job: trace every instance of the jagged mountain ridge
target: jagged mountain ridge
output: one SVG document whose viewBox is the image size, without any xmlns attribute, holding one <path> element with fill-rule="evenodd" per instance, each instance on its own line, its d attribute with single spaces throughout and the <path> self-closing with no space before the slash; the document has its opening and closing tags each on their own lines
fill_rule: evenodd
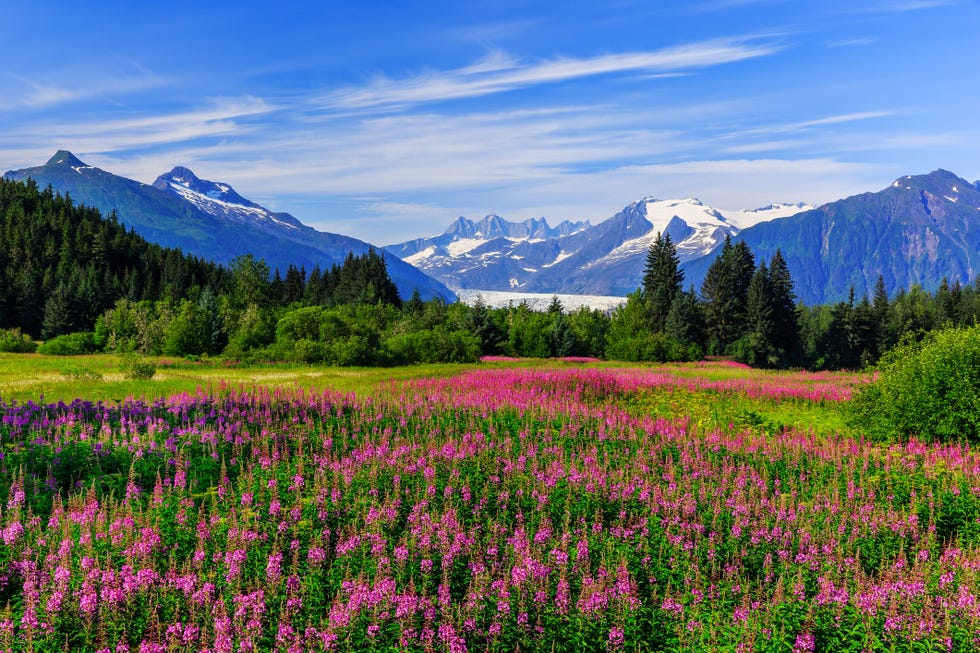
<svg viewBox="0 0 980 653">
<path fill-rule="evenodd" d="M 228 184 L 199 179 L 192 171 L 179 166 L 158 178 L 151 186 L 87 165 L 68 151 L 60 150 L 45 165 L 5 173 L 4 178 L 16 180 L 32 179 L 41 187 L 49 185 L 57 192 L 70 195 L 74 201 L 97 208 L 105 214 L 115 210 L 120 221 L 150 241 L 223 264 L 231 262 L 235 257 L 249 253 L 265 260 L 270 267 L 284 272 L 290 264 L 311 270 L 318 265 L 324 269 L 342 262 L 349 253 L 360 254 L 367 252 L 372 245 L 351 237 L 317 231 L 287 213 L 275 213 L 242 197 Z M 403 296 L 407 298 L 417 287 L 423 298 L 439 297 L 451 302 L 456 296 L 441 283 L 394 256 L 387 259 L 389 274 Z"/>
<path fill-rule="evenodd" d="M 758 259 L 768 260 L 779 248 L 794 280 L 797 295 L 806 304 L 820 304 L 846 300 L 852 287 L 857 298 L 871 295 L 879 274 L 890 293 L 916 285 L 933 292 L 945 277 L 951 283 L 973 284 L 980 270 L 980 187 L 940 168 L 928 174 L 901 177 L 882 190 L 848 197 L 796 215 L 747 228 L 734 237 L 733 241 L 745 241 Z M 699 286 L 714 255 L 684 264 L 686 282 Z"/>
<path fill-rule="evenodd" d="M 664 200 L 645 198 L 628 206 L 612 217 L 596 225 L 585 222 L 563 222 L 550 233 L 543 229 L 532 229 L 546 221 L 509 222 L 493 214 L 476 223 L 460 217 L 440 236 L 388 246 L 387 250 L 397 255 L 454 288 L 601 295 L 625 295 L 639 286 L 646 254 L 657 233 L 667 233 L 677 246 L 681 261 L 694 259 L 712 251 L 724 238 L 761 221 L 790 215 L 810 207 L 802 204 L 775 204 L 753 211 L 723 211 L 704 205 L 696 199 Z"/>
<path fill-rule="evenodd" d="M 302 233 L 310 229 L 289 213 L 276 213 L 242 197 L 228 184 L 199 179 L 193 172 L 183 166 L 177 166 L 173 170 L 158 177 L 154 182 L 153 187 L 176 196 L 192 204 L 200 210 L 213 216 L 250 225 L 274 232 L 286 229 L 288 233 Z"/>
</svg>

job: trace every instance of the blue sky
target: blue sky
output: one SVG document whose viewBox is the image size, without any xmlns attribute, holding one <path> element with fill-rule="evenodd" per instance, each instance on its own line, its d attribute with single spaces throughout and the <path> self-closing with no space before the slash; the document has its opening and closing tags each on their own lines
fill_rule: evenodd
<svg viewBox="0 0 980 653">
<path fill-rule="evenodd" d="M 695 196 L 722 209 L 752 208 L 776 201 L 824 202 L 883 187 L 899 176 L 945 168 L 971 180 L 980 179 L 980 4 L 975 0 L 871 0 L 863 1 L 731 0 L 564 2 L 223 2 L 40 2 L 6 5 L 0 28 L 0 169 L 42 164 L 56 149 L 69 149 L 88 163 L 149 183 L 175 165 L 187 165 L 203 178 L 230 183 L 244 196 L 320 228 L 386 244 L 443 231 L 458 214 L 476 219 L 492 211 L 514 221 L 537 217 L 602 221 L 635 199 Z"/>
</svg>

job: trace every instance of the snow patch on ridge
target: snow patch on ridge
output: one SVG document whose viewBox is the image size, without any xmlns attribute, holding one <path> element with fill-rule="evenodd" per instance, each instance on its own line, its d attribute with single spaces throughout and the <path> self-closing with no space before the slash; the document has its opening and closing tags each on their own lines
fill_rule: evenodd
<svg viewBox="0 0 980 653">
<path fill-rule="evenodd" d="M 561 250 L 556 258 L 551 262 L 543 265 L 544 268 L 552 267 L 574 255 L 574 253 L 566 252 L 565 250 Z M 515 258 L 520 258 L 518 257 L 512 257 Z"/>
<path fill-rule="evenodd" d="M 268 210 L 258 206 L 246 206 L 236 203 L 225 201 L 211 195 L 217 191 L 209 191 L 207 195 L 192 190 L 182 183 L 183 179 L 173 178 L 167 182 L 170 188 L 183 198 L 209 214 L 228 218 L 242 222 L 246 222 L 258 220 L 273 223 L 294 230 L 299 229 L 296 225 L 278 218 Z"/>
<path fill-rule="evenodd" d="M 486 240 L 479 238 L 461 238 L 448 244 L 446 249 L 451 257 L 458 257 L 472 250 L 486 242 Z"/>
<path fill-rule="evenodd" d="M 435 254 L 436 248 L 434 245 L 426 248 L 414 254 L 403 259 L 406 262 L 414 266 L 422 263 L 427 259 L 431 257 Z"/>
</svg>

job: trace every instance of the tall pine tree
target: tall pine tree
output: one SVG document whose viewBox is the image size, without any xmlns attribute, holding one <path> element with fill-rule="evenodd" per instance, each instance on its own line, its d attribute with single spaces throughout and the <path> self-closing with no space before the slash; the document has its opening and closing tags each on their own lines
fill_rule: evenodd
<svg viewBox="0 0 980 653">
<path fill-rule="evenodd" d="M 796 364 L 800 358 L 801 354 L 799 317 L 797 313 L 796 298 L 788 266 L 779 249 L 777 249 L 769 264 L 769 288 L 772 295 L 771 301 L 773 326 L 771 340 L 774 347 L 779 353 L 781 366 Z"/>
<path fill-rule="evenodd" d="M 652 332 L 663 332 L 668 314 L 677 296 L 681 294 L 684 275 L 679 268 L 679 259 L 676 253 L 676 249 L 668 235 L 658 232 L 654 242 L 648 250 L 642 285 L 642 292 L 649 316 L 650 325 Z"/>
<path fill-rule="evenodd" d="M 706 328 L 709 339 L 709 351 L 718 354 L 728 353 L 730 346 L 746 331 L 748 288 L 754 272 L 754 257 L 746 244 L 742 241 L 734 245 L 727 235 L 721 252 L 709 268 L 702 284 L 701 296 L 705 304 L 705 314 Z"/>
</svg>

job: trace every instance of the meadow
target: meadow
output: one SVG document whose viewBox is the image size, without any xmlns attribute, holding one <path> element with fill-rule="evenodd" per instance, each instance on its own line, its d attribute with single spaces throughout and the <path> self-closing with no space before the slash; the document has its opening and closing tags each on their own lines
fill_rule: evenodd
<svg viewBox="0 0 980 653">
<path fill-rule="evenodd" d="M 298 366 L 241 367 L 185 361 L 159 361 L 153 380 L 123 380 L 116 357 L 56 358 L 15 356 L 0 358 L 0 647 L 13 651 L 616 651 L 974 651 L 979 645 L 980 457 L 969 445 L 871 441 L 848 426 L 846 404 L 865 375 L 763 372 L 726 362 L 630 367 L 577 359 L 536 363 L 501 359 L 470 365 L 339 371 Z"/>
</svg>

